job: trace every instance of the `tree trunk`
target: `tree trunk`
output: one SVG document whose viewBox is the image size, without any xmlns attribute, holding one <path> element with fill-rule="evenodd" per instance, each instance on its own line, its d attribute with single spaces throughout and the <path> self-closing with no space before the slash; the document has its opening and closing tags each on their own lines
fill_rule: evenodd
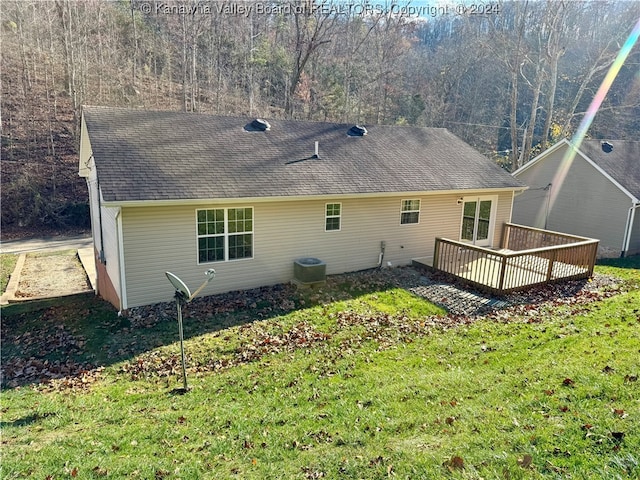
<svg viewBox="0 0 640 480">
<path fill-rule="evenodd" d="M 137 29 L 136 24 L 135 13 L 134 0 L 130 0 L 131 16 L 132 27 L 133 35 L 133 44 L 134 46 L 132 54 L 132 85 L 135 89 L 136 83 L 136 69 L 138 54 L 138 46 Z"/>
<path fill-rule="evenodd" d="M 536 64 L 534 80 L 536 85 L 531 85 L 533 89 L 533 94 L 528 123 L 525 128 L 524 138 L 524 142 L 518 164 L 521 166 L 529 161 L 532 149 L 533 140 L 537 118 L 538 104 L 544 78 L 545 71 L 542 63 L 539 59 Z"/>
</svg>

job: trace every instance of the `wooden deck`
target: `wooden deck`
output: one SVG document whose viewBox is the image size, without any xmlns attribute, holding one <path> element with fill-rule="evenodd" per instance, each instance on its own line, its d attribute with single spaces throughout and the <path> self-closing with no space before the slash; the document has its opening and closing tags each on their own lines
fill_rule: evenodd
<svg viewBox="0 0 640 480">
<path fill-rule="evenodd" d="M 542 284 L 570 279 L 589 278 L 593 272 L 598 244 L 597 240 L 511 224 L 505 224 L 502 241 L 502 247 L 498 250 L 474 246 L 467 243 L 443 238 L 436 238 L 433 258 L 415 259 L 416 263 L 426 265 L 431 264 L 432 268 L 455 276 L 481 289 L 496 294 L 504 294 Z M 527 244 L 529 248 L 524 249 Z"/>
</svg>

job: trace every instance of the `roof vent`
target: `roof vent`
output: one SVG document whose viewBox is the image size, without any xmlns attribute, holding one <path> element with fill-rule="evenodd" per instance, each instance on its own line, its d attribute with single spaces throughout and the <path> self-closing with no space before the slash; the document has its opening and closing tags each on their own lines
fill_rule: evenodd
<svg viewBox="0 0 640 480">
<path fill-rule="evenodd" d="M 257 118 L 245 126 L 245 130 L 250 131 L 269 131 L 270 129 L 270 125 L 267 121 L 262 119 Z"/>
<path fill-rule="evenodd" d="M 355 125 L 350 128 L 348 132 L 348 136 L 362 136 L 367 135 L 367 129 L 363 126 L 357 125 Z"/>
<path fill-rule="evenodd" d="M 603 152 L 608 153 L 612 152 L 613 148 L 613 145 L 610 143 L 606 141 L 604 141 L 601 143 L 601 147 L 603 151 Z"/>
</svg>

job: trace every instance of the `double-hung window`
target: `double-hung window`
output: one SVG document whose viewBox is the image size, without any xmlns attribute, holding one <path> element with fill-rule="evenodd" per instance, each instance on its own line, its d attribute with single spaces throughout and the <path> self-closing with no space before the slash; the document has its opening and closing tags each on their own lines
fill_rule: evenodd
<svg viewBox="0 0 640 480">
<path fill-rule="evenodd" d="M 341 228 L 341 203 L 330 203 L 325 205 L 325 231 L 339 231 Z"/>
<path fill-rule="evenodd" d="M 410 200 L 402 200 L 401 211 L 401 224 L 415 224 L 419 223 L 420 205 L 420 199 L 412 199 Z"/>
<path fill-rule="evenodd" d="M 198 261 L 202 263 L 226 261 L 253 257 L 253 210 L 250 206 L 246 208 L 226 208 L 197 210 Z"/>
</svg>

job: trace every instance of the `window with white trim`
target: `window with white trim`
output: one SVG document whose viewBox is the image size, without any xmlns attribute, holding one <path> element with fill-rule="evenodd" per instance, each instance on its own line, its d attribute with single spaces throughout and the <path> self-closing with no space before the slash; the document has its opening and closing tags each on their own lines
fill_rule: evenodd
<svg viewBox="0 0 640 480">
<path fill-rule="evenodd" d="M 243 208 L 226 208 L 197 210 L 198 263 L 216 262 L 249 258 L 253 257 L 253 208 L 248 206 Z"/>
<path fill-rule="evenodd" d="M 341 203 L 331 203 L 325 205 L 325 231 L 339 231 L 341 228 Z"/>
<path fill-rule="evenodd" d="M 413 199 L 409 200 L 402 200 L 401 213 L 401 224 L 415 224 L 419 223 L 420 205 L 420 199 Z"/>
</svg>

